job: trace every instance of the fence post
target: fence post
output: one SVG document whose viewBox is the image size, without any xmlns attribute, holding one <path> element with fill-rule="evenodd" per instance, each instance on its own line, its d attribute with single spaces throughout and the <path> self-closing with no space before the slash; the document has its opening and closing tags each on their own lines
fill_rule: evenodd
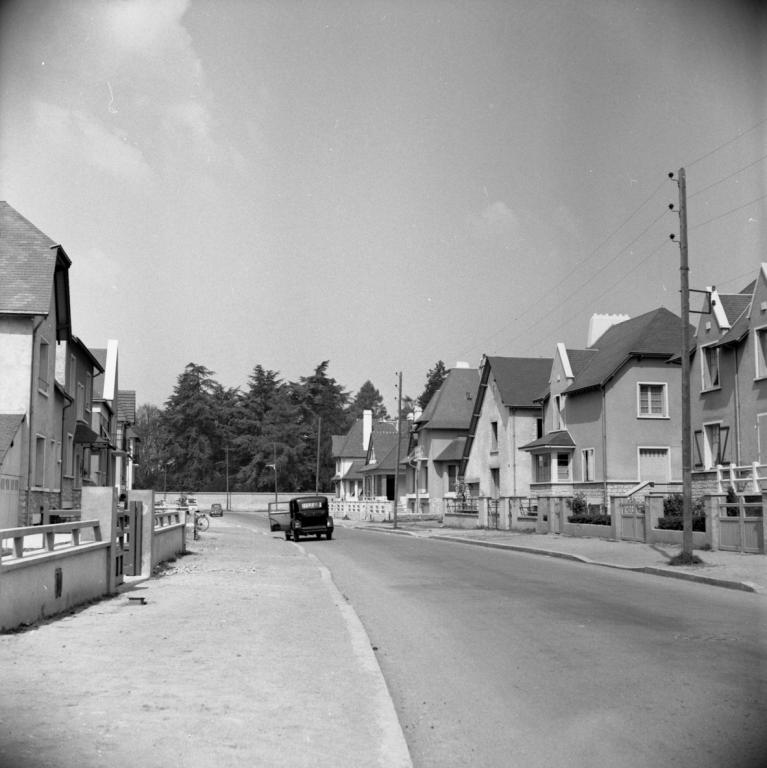
<svg viewBox="0 0 767 768">
<path fill-rule="evenodd" d="M 608 511 L 611 519 L 611 535 L 616 540 L 620 540 L 622 535 L 622 527 L 621 508 L 617 496 L 611 495 L 609 498 L 610 507 Z"/>
<path fill-rule="evenodd" d="M 719 519 L 721 499 L 726 498 L 723 493 L 722 495 L 707 495 L 703 497 L 706 530 L 705 535 L 705 543 L 709 545 L 712 550 L 718 550 L 720 532 Z"/>
</svg>

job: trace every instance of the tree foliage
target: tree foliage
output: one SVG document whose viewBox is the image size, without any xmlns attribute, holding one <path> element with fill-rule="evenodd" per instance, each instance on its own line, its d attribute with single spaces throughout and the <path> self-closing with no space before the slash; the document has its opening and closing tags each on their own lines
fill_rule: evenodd
<svg viewBox="0 0 767 768">
<path fill-rule="evenodd" d="M 448 372 L 443 361 L 439 359 L 434 366 L 428 371 L 425 386 L 423 391 L 416 401 L 418 405 L 421 409 L 425 409 L 433 396 L 440 388 L 447 376 Z"/>
<path fill-rule="evenodd" d="M 371 410 L 374 421 L 384 420 L 388 418 L 387 410 L 384 404 L 384 398 L 378 390 L 369 379 L 362 386 L 353 399 L 349 408 L 349 414 L 352 419 L 357 419 L 362 418 L 364 410 Z"/>
<path fill-rule="evenodd" d="M 311 374 L 293 382 L 285 382 L 277 372 L 256 364 L 244 388 L 226 389 L 214 379 L 214 372 L 199 364 L 189 363 L 178 377 L 174 388 L 163 409 L 148 405 L 139 406 L 135 429 L 141 442 L 141 456 L 135 479 L 136 486 L 185 492 L 229 490 L 270 491 L 277 485 L 279 491 L 331 490 L 334 467 L 331 452 L 332 436 L 346 433 L 354 420 L 348 392 L 328 373 L 329 361 L 322 361 Z"/>
</svg>

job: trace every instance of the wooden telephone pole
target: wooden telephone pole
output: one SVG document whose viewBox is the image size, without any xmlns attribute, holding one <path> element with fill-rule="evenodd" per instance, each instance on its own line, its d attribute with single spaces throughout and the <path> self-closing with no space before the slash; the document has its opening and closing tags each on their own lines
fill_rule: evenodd
<svg viewBox="0 0 767 768">
<path fill-rule="evenodd" d="M 397 509 L 399 494 L 399 472 L 401 444 L 402 402 L 402 371 L 398 372 L 398 404 L 397 427 L 397 437 L 396 458 L 394 488 L 394 492 L 393 527 L 396 529 L 398 525 L 398 513 Z"/>
<path fill-rule="evenodd" d="M 680 258 L 682 339 L 681 361 L 682 367 L 682 466 L 683 535 L 682 550 L 683 559 L 691 559 L 693 555 L 691 456 L 692 451 L 691 438 L 690 358 L 689 303 L 689 270 L 687 229 L 686 174 L 684 168 L 680 168 L 678 174 L 680 232 L 679 236 Z"/>
</svg>

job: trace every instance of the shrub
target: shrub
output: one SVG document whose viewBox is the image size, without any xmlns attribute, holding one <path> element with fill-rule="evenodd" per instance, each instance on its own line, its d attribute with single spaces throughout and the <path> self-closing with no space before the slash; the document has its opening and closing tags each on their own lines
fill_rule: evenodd
<svg viewBox="0 0 767 768">
<path fill-rule="evenodd" d="M 657 522 L 657 528 L 665 530 L 683 530 L 683 517 L 681 513 L 679 515 L 675 515 L 660 517 Z M 692 520 L 692 530 L 695 531 L 705 532 L 706 528 L 705 524 L 706 520 L 704 515 L 693 515 Z"/>
<path fill-rule="evenodd" d="M 607 514 L 587 514 L 583 515 L 572 515 L 568 517 L 568 522 L 578 524 L 604 525 L 608 526 L 611 525 L 611 517 Z"/>
</svg>

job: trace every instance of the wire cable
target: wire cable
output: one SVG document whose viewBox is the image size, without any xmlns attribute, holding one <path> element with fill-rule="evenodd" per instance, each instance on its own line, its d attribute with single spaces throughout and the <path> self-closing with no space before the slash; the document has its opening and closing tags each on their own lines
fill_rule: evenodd
<svg viewBox="0 0 767 768">
<path fill-rule="evenodd" d="M 754 125 L 743 132 L 733 137 L 706 153 L 686 164 L 687 169 L 688 168 L 692 167 L 703 160 L 711 156 L 722 149 L 734 143 L 767 122 L 767 117 L 766 117 Z"/>
<path fill-rule="evenodd" d="M 687 196 L 688 201 L 689 200 L 730 179 L 760 162 L 767 159 L 767 155 L 763 155 L 763 156 L 743 167 L 726 176 Z"/>
<path fill-rule="evenodd" d="M 704 221 L 688 227 L 689 230 L 694 230 L 710 223 L 718 220 L 767 198 L 767 192 L 765 194 L 755 199 L 723 213 Z"/>
<path fill-rule="evenodd" d="M 555 284 L 546 291 L 547 295 L 551 295 L 573 274 L 594 256 L 653 199 L 668 182 L 665 178 L 645 199 L 637 208 L 602 240 L 589 254 L 579 261 Z M 505 331 L 516 321 L 519 315 L 524 313 L 529 308 L 540 304 L 543 297 L 540 297 L 530 303 L 514 317 L 511 321 L 483 340 L 472 345 L 472 348 L 488 344 Z M 666 212 L 665 210 L 662 215 L 658 217 L 601 268 L 603 269 L 614 261 L 624 251 L 632 245 L 654 225 Z M 470 348 L 464 347 L 460 354 L 464 357 Z M 516 335 L 512 340 L 517 339 Z"/>
</svg>

